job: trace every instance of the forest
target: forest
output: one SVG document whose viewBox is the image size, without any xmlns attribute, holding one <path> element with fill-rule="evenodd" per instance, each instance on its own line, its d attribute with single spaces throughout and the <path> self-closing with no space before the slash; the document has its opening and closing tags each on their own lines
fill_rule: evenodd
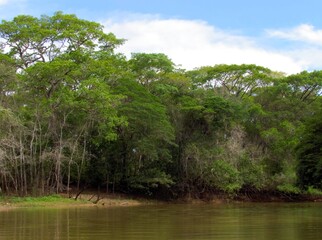
<svg viewBox="0 0 322 240">
<path fill-rule="evenodd" d="M 13 194 L 21 196 L 77 191 L 87 188 L 97 189 L 101 191 L 135 193 L 175 198 L 184 195 L 199 197 L 211 193 L 239 194 L 245 192 L 279 192 L 297 194 L 322 191 L 322 70 L 304 71 L 297 74 L 289 75 L 251 64 L 206 66 L 189 70 L 182 69 L 163 53 L 133 53 L 130 59 L 115 50 L 122 44 L 126 44 L 126 40 L 117 38 L 113 33 L 107 33 L 101 24 L 79 18 L 75 15 L 58 12 L 51 16 L 36 17 L 25 15 L 18 15 L 10 21 L 2 20 L 0 30 L 0 194 Z"/>
</svg>

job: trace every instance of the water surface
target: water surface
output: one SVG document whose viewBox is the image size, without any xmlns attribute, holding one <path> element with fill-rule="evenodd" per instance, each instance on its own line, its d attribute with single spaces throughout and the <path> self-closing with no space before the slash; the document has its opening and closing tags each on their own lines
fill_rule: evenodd
<svg viewBox="0 0 322 240">
<path fill-rule="evenodd" d="M 102 208 L 84 208 L 56 209 L 40 208 L 18 209 L 0 212 L 0 239 L 20 240 L 51 239 L 84 239 L 98 240 L 102 239 L 125 240 L 142 240 L 146 239 L 153 240 L 161 239 L 178 240 L 201 239 L 199 240 L 216 239 L 268 239 L 272 240 L 285 239 L 299 240 L 322 239 L 322 203 L 290 204 L 255 204 L 214 205 L 210 204 L 198 205 L 165 205 L 130 207 Z"/>
</svg>

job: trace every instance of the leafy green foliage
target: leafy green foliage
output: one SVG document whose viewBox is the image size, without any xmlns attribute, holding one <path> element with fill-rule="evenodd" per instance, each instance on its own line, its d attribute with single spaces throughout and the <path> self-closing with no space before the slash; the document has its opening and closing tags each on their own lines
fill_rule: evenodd
<svg viewBox="0 0 322 240">
<path fill-rule="evenodd" d="M 310 186 L 320 189 L 322 189 L 322 112 L 320 107 L 318 112 L 310 119 L 306 126 L 306 130 L 303 134 L 303 136 L 298 146 L 298 171 L 299 183 L 301 187 L 306 188 Z"/>
<path fill-rule="evenodd" d="M 322 191 L 311 186 L 309 186 L 306 191 L 307 194 L 315 196 L 320 196 L 322 195 Z"/>
<path fill-rule="evenodd" d="M 5 21 L 4 19 L 0 25 L 0 36 L 3 41 L 4 47 L 10 56 L 16 59 L 17 66 L 24 69 L 37 62 L 44 62 L 51 61 L 65 54 L 79 54 L 94 51 L 98 48 L 108 51 L 112 51 L 115 47 L 123 42 L 123 40 L 118 39 L 112 34 L 104 34 L 102 25 L 85 20 L 79 19 L 74 15 L 70 14 L 64 14 L 61 12 L 57 12 L 51 17 L 45 15 L 40 18 L 24 15 L 17 16 L 11 21 Z"/>
<path fill-rule="evenodd" d="M 278 185 L 277 188 L 278 191 L 289 194 L 300 194 L 301 192 L 301 190 L 296 186 L 289 184 L 285 184 L 281 185 Z"/>
<path fill-rule="evenodd" d="M 211 172 L 213 176 L 213 182 L 214 186 L 224 191 L 229 193 L 233 193 L 240 189 L 242 187 L 242 183 L 240 181 L 239 176 L 239 172 L 232 166 L 227 162 L 222 160 L 215 160 L 213 163 L 212 167 Z"/>
<path fill-rule="evenodd" d="M 256 92 L 258 88 L 266 86 L 270 83 L 271 79 L 270 80 L 271 71 L 266 68 L 254 65 L 217 65 L 213 67 L 203 67 L 197 70 L 195 70 L 189 73 L 194 79 L 194 81 L 197 87 L 204 87 L 216 90 L 219 93 L 225 94 L 227 93 L 242 98 L 247 95 L 251 96 Z"/>
<path fill-rule="evenodd" d="M 206 66 L 190 71 L 178 69 L 168 56 L 161 53 L 134 53 L 129 60 L 121 54 L 114 53 L 114 49 L 124 41 L 109 33 L 105 33 L 101 24 L 77 18 L 75 15 L 58 12 L 51 16 L 34 17 L 23 15 L 15 17 L 12 21 L 1 21 L 0 28 L 1 49 L 0 54 L 0 188 L 5 192 L 14 192 L 18 195 L 41 194 L 52 192 L 70 191 L 71 187 L 79 189 L 83 186 L 87 186 L 132 192 L 155 193 L 163 191 L 200 195 L 206 192 L 219 191 L 234 194 L 241 190 L 249 191 L 276 190 L 286 193 L 299 193 L 296 183 L 303 189 L 322 189 L 321 130 L 321 71 L 305 72 L 287 76 L 257 65 L 226 65 Z"/>
<path fill-rule="evenodd" d="M 155 54 L 137 53 L 133 53 L 132 56 L 131 60 L 129 61 L 131 68 L 137 79 L 140 83 L 147 86 L 148 85 L 152 82 L 155 81 L 160 80 L 161 77 L 167 73 L 172 72 L 174 68 L 172 61 L 165 55 L 163 54 Z"/>
</svg>

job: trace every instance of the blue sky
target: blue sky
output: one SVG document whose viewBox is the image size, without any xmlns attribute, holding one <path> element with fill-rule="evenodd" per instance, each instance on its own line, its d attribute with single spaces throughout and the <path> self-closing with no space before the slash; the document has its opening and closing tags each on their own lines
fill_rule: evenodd
<svg viewBox="0 0 322 240">
<path fill-rule="evenodd" d="M 82 18 L 102 23 L 105 27 L 105 31 L 115 33 L 117 37 L 128 39 L 126 43 L 117 50 L 128 56 L 133 52 L 162 52 L 166 54 L 177 64 L 187 69 L 206 65 L 251 63 L 271 68 L 272 70 L 285 72 L 289 74 L 307 70 L 322 70 L 322 1 L 316 0 L 272 0 L 268 1 L 242 0 L 154 0 L 51 0 L 0 0 L 0 15 L 2 19 L 9 20 L 20 14 L 26 14 L 38 16 L 42 14 L 51 15 L 56 11 L 62 11 L 66 13 L 73 13 Z"/>
</svg>

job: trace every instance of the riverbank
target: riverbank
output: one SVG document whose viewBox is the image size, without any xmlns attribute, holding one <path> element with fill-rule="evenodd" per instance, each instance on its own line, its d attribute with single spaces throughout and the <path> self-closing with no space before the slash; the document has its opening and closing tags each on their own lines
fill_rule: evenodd
<svg viewBox="0 0 322 240">
<path fill-rule="evenodd" d="M 60 195 L 49 195 L 51 196 L 33 197 L 24 197 L 6 196 L 0 197 L 0 210 L 16 208 L 25 207 L 60 207 L 67 206 L 65 207 L 78 206 L 84 206 L 89 205 L 91 204 L 81 200 L 77 201 L 70 199 Z"/>
<path fill-rule="evenodd" d="M 0 211 L 5 210 L 17 208 L 36 207 L 94 207 L 132 206 L 144 205 L 157 203 L 157 201 L 145 199 L 135 199 L 125 195 L 116 194 L 106 195 L 106 194 L 98 196 L 95 194 L 85 193 L 78 196 L 75 201 L 75 196 L 67 196 L 66 194 L 52 195 L 40 197 L 22 197 L 6 196 L 0 197 Z"/>
<path fill-rule="evenodd" d="M 213 204 L 220 204 L 244 202 L 322 202 L 322 195 L 296 194 L 285 194 L 278 192 L 268 192 L 246 193 L 233 196 L 225 194 L 217 194 L 211 195 L 201 198 L 187 196 L 172 200 L 165 201 L 123 194 L 100 194 L 89 192 L 77 195 L 72 195 L 68 196 L 67 194 L 52 195 L 39 197 L 24 197 L 4 196 L 0 197 L 0 211 L 17 208 L 36 207 L 60 207 L 58 208 L 67 207 L 69 208 L 74 207 L 119 207 L 144 205 L 167 204 L 171 203 L 192 204 L 200 204 L 204 203 Z"/>
</svg>

